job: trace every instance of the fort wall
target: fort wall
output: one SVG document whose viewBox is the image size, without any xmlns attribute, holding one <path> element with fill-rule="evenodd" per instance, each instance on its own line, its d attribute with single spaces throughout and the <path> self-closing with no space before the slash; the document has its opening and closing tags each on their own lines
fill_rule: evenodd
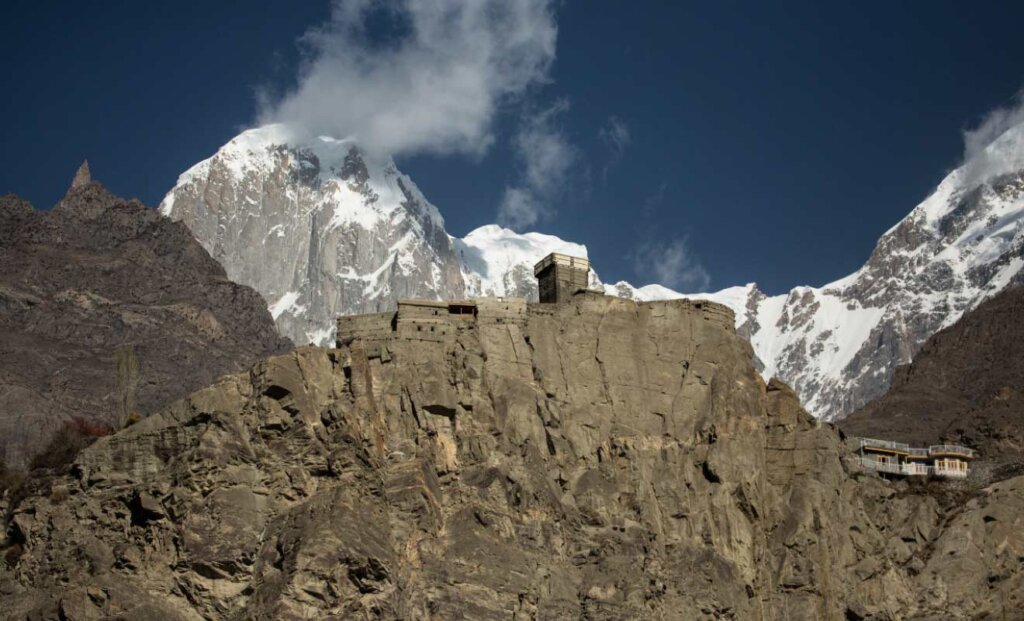
<svg viewBox="0 0 1024 621">
<path fill-rule="evenodd" d="M 477 312 L 476 321 L 480 324 L 494 324 L 509 323 L 521 325 L 525 325 L 527 314 L 527 303 L 524 298 L 504 297 L 491 297 L 477 299 Z"/>
<path fill-rule="evenodd" d="M 688 308 L 693 312 L 702 316 L 704 320 L 719 324 L 731 330 L 735 330 L 735 314 L 729 307 L 719 303 L 702 300 L 694 300 L 685 298 L 675 300 L 652 302 L 645 302 L 644 305 L 671 304 Z"/>
<path fill-rule="evenodd" d="M 549 304 L 528 304 L 524 298 L 504 297 L 486 297 L 466 301 L 399 300 L 398 311 L 364 315 L 346 316 L 338 318 L 337 343 L 341 347 L 357 339 L 365 341 L 382 341 L 396 336 L 405 339 L 443 343 L 453 341 L 459 330 L 501 324 L 525 326 L 528 315 L 553 314 L 556 310 Z M 731 309 L 719 303 L 685 299 L 645 302 L 638 304 L 652 308 L 668 305 L 683 309 L 703 319 L 733 330 L 735 326 L 735 315 Z M 580 290 L 573 297 L 604 295 L 590 290 Z M 636 304 L 622 298 L 621 303 Z"/>
<path fill-rule="evenodd" d="M 363 339 L 386 338 L 390 336 L 393 330 L 393 324 L 396 313 L 393 311 L 381 313 L 345 316 L 339 317 L 337 321 L 337 341 L 340 346 L 355 339 Z"/>
</svg>

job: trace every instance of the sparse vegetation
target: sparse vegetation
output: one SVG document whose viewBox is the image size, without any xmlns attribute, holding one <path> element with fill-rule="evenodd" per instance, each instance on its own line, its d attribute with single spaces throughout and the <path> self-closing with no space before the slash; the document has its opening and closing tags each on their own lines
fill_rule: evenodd
<svg viewBox="0 0 1024 621">
<path fill-rule="evenodd" d="M 134 396 L 138 375 L 138 363 L 132 347 L 128 346 L 117 351 L 115 355 L 116 384 L 119 397 L 119 426 L 128 426 L 130 418 L 134 415 Z"/>
<path fill-rule="evenodd" d="M 72 418 L 66 422 L 51 440 L 46 449 L 32 460 L 28 473 L 8 468 L 0 460 L 0 499 L 5 500 L 6 510 L 0 517 L 0 529 L 6 530 L 14 512 L 23 499 L 48 487 L 53 479 L 73 462 L 81 450 L 93 443 L 97 438 L 111 434 L 114 430 L 106 423 L 78 418 Z M 8 540 L 2 551 L 4 563 L 10 568 L 15 566 L 24 552 L 22 541 Z M 60 504 L 68 498 L 68 491 L 62 487 L 50 494 L 50 501 L 54 504 Z"/>
<path fill-rule="evenodd" d="M 99 421 L 93 421 L 82 418 L 71 418 L 62 427 L 53 437 L 45 450 L 34 458 L 31 463 L 30 469 L 34 471 L 43 469 L 57 471 L 71 464 L 80 451 L 94 442 L 97 438 L 111 434 L 113 430 L 110 425 Z"/>
<path fill-rule="evenodd" d="M 24 549 L 20 543 L 15 543 L 5 550 L 3 555 L 5 564 L 9 568 L 13 568 L 23 553 Z"/>
<path fill-rule="evenodd" d="M 23 475 L 20 471 L 10 470 L 4 465 L 4 462 L 0 461 L 0 498 L 2 498 L 7 491 L 19 487 L 23 479 Z"/>
</svg>

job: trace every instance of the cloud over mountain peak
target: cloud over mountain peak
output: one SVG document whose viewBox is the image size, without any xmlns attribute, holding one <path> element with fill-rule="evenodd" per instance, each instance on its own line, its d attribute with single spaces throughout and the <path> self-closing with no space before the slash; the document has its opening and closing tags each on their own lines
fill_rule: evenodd
<svg viewBox="0 0 1024 621">
<path fill-rule="evenodd" d="M 283 122 L 313 136 L 322 134 L 356 138 L 365 149 L 394 155 L 414 153 L 457 153 L 482 154 L 493 141 L 492 124 L 502 104 L 523 94 L 532 85 L 545 82 L 555 55 L 557 32 L 551 0 L 527 0 L 511 3 L 495 0 L 360 0 L 353 2 L 334 1 L 329 21 L 307 32 L 300 41 L 307 55 L 296 86 L 279 98 L 265 103 L 260 123 Z"/>
</svg>

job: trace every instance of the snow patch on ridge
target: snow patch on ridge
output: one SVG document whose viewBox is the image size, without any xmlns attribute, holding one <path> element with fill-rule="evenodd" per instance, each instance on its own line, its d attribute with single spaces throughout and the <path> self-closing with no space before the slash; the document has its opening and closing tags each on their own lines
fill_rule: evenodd
<svg viewBox="0 0 1024 621">
<path fill-rule="evenodd" d="M 285 312 L 291 312 L 294 314 L 299 314 L 306 308 L 296 303 L 300 296 L 300 292 L 290 291 L 280 297 L 276 302 L 269 306 L 269 310 L 272 316 L 275 320 Z"/>
</svg>

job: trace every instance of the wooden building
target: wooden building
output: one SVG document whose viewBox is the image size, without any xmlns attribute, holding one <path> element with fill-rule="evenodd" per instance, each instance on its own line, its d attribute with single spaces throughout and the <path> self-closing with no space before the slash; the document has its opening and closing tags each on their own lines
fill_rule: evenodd
<svg viewBox="0 0 1024 621">
<path fill-rule="evenodd" d="M 589 289 L 589 281 L 590 263 L 588 259 L 557 253 L 550 253 L 534 266 L 534 273 L 538 280 L 539 298 L 540 303 L 557 303 L 569 300 L 577 291 Z"/>
<path fill-rule="evenodd" d="M 933 445 L 926 448 L 915 448 L 903 443 L 869 438 L 856 438 L 857 461 L 865 468 L 884 473 L 902 476 L 935 476 L 949 478 L 966 478 L 970 471 L 969 462 L 978 456 L 975 451 L 967 447 L 949 444 Z"/>
</svg>

